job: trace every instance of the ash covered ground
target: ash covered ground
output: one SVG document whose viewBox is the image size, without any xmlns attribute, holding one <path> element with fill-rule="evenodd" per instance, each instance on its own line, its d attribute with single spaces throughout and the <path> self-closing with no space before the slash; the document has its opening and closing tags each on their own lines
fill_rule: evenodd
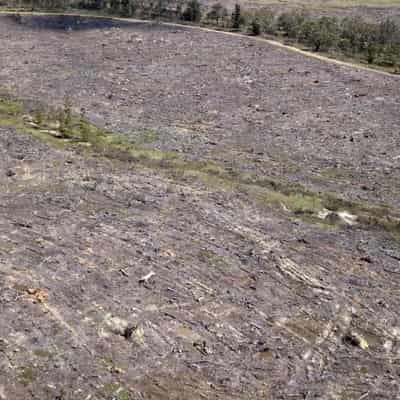
<svg viewBox="0 0 400 400">
<path fill-rule="evenodd" d="M 0 146 L 0 294 L 0 399 L 314 399 L 395 399 L 399 391 L 399 312 L 400 254 L 397 230 L 400 185 L 399 114 L 400 78 L 320 62 L 249 38 L 155 24 L 135 24 L 54 17 L 0 18 L 0 86 L 15 98 L 23 100 L 28 117 L 35 102 L 45 106 L 63 106 L 67 97 L 77 114 L 84 107 L 86 119 L 140 146 L 148 154 L 179 154 L 181 173 L 168 169 L 168 164 L 109 158 L 100 154 L 79 152 L 34 139 L 10 123 L 10 116 L 1 115 Z M 328 195 L 337 199 L 338 209 L 319 208 Z M 203 166 L 201 180 L 194 172 L 196 162 Z M 269 178 L 267 193 L 263 182 Z"/>
</svg>

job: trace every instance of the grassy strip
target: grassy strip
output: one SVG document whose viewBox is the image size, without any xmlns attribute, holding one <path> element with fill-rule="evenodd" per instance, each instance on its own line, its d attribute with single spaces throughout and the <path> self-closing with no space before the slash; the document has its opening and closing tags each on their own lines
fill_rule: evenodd
<svg viewBox="0 0 400 400">
<path fill-rule="evenodd" d="M 338 219 L 321 220 L 317 215 L 327 210 L 335 212 L 345 211 L 358 217 L 358 225 L 366 229 L 382 229 L 392 234 L 396 239 L 400 240 L 400 213 L 388 207 L 350 202 L 331 194 L 317 194 L 307 190 L 300 185 L 266 177 L 262 179 L 233 170 L 226 169 L 211 161 L 193 161 L 187 160 L 177 153 L 146 149 L 141 141 L 131 142 L 124 136 L 107 131 L 92 124 L 82 115 L 76 116 L 72 114 L 70 106 L 67 102 L 61 110 L 38 110 L 27 113 L 27 109 L 22 103 L 6 97 L 0 97 L 0 127 L 8 127 L 29 135 L 43 142 L 59 148 L 78 151 L 82 153 L 96 154 L 125 162 L 132 162 L 150 168 L 159 170 L 178 181 L 198 180 L 210 187 L 244 191 L 268 206 L 279 206 L 296 216 L 315 222 L 323 222 L 331 225 L 340 224 Z"/>
</svg>

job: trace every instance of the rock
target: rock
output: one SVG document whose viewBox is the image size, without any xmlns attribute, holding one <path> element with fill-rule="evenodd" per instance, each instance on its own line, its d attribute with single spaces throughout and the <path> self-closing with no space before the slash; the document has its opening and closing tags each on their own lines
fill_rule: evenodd
<svg viewBox="0 0 400 400">
<path fill-rule="evenodd" d="M 343 341 L 347 344 L 349 344 L 353 346 L 358 347 L 364 350 L 366 350 L 370 347 L 367 341 L 364 337 L 359 334 L 355 332 L 350 332 L 343 337 Z"/>
<path fill-rule="evenodd" d="M 133 332 L 132 337 L 138 345 L 143 345 L 145 344 L 144 335 L 144 330 L 143 328 L 139 326 Z"/>
<path fill-rule="evenodd" d="M 27 288 L 26 291 L 30 298 L 34 301 L 36 301 L 40 303 L 44 303 L 47 299 L 48 298 L 48 294 L 45 290 L 38 288 Z"/>
<path fill-rule="evenodd" d="M 341 212 L 337 212 L 337 214 L 342 221 L 349 225 L 355 225 L 357 221 L 358 217 L 346 211 L 339 211 Z"/>
<path fill-rule="evenodd" d="M 356 224 L 357 222 L 358 217 L 346 211 L 339 211 L 337 212 L 329 210 L 324 208 L 322 211 L 318 212 L 317 217 L 333 224 L 336 224 L 341 222 L 351 226 Z"/>
<path fill-rule="evenodd" d="M 128 322 L 120 317 L 114 316 L 111 314 L 107 314 L 104 319 L 104 324 L 107 329 L 113 333 L 118 335 L 125 336 L 125 333 L 128 327 Z"/>
<path fill-rule="evenodd" d="M 64 136 L 64 134 L 59 131 L 53 130 L 40 130 L 40 132 L 57 138 L 63 138 Z"/>
</svg>

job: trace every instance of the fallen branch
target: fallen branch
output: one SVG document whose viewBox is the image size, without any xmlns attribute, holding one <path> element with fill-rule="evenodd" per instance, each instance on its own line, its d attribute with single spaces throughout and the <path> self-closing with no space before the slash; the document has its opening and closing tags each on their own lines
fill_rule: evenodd
<svg viewBox="0 0 400 400">
<path fill-rule="evenodd" d="M 152 271 L 150 272 L 146 275 L 140 278 L 138 282 L 141 284 L 146 283 L 155 275 L 155 272 Z"/>
</svg>

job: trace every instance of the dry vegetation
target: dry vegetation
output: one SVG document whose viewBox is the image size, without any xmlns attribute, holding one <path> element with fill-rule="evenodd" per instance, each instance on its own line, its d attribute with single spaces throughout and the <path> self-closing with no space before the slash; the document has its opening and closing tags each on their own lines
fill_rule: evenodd
<svg viewBox="0 0 400 400">
<path fill-rule="evenodd" d="M 279 1 L 275 0 L 259 0 L 258 3 L 268 5 L 285 5 L 291 7 L 298 7 L 317 8 L 321 9 L 338 8 L 361 7 L 369 7 L 380 8 L 391 7 L 396 8 L 400 6 L 400 0 L 332 0 L 283 0 Z"/>
<path fill-rule="evenodd" d="M 1 17 L 0 99 L 0 308 L 0 399 L 125 399 L 394 399 L 398 395 L 400 338 L 398 289 L 400 281 L 400 191 L 399 78 L 322 62 L 249 38 L 174 26 L 66 17 Z"/>
</svg>

